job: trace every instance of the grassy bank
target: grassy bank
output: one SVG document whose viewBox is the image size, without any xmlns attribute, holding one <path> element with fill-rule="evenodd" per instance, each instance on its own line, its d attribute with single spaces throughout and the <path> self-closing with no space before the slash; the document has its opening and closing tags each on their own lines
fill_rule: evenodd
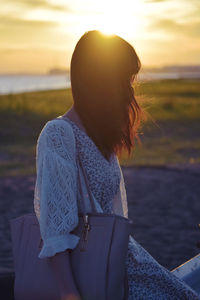
<svg viewBox="0 0 200 300">
<path fill-rule="evenodd" d="M 124 156 L 120 159 L 121 165 L 156 165 L 171 164 L 200 163 L 200 139 L 199 135 L 200 121 L 200 81 L 196 80 L 164 80 L 137 84 L 136 91 L 138 101 L 144 108 L 147 113 L 150 117 L 144 124 L 141 129 L 140 137 L 142 142 L 141 146 L 137 145 L 132 155 L 129 159 Z M 72 102 L 71 89 L 63 90 L 39 92 L 24 93 L 13 95 L 5 95 L 0 96 L 0 117 L 1 121 L 0 134 L 0 152 L 1 176 L 9 175 L 28 174 L 35 174 L 35 146 L 39 132 L 47 121 L 62 114 L 67 111 Z"/>
</svg>

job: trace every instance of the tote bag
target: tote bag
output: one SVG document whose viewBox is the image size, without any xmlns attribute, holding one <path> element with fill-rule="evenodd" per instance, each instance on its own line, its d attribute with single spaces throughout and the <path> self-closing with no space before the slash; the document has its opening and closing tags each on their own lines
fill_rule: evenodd
<svg viewBox="0 0 200 300">
<path fill-rule="evenodd" d="M 78 154 L 79 179 L 80 189 L 82 197 L 83 209 L 83 213 L 79 213 L 79 221 L 78 226 L 71 232 L 80 237 L 79 242 L 75 249 L 69 250 L 68 248 L 71 262 L 73 277 L 82 299 L 85 300 L 124 300 L 128 299 L 128 283 L 126 271 L 126 260 L 129 236 L 131 232 L 132 220 L 118 215 L 101 213 L 95 211 L 95 205 L 93 196 L 91 192 L 86 174 Z M 13 251 L 15 276 L 14 287 L 14 292 L 15 300 L 60 300 L 60 294 L 55 276 L 49 258 L 42 259 L 38 258 L 43 242 L 41 238 L 39 223 L 36 215 L 31 213 L 10 220 L 12 247 Z M 81 181 L 81 175 L 84 180 L 88 192 L 91 208 L 90 212 L 86 212 L 85 197 L 83 190 L 83 181 Z"/>
</svg>

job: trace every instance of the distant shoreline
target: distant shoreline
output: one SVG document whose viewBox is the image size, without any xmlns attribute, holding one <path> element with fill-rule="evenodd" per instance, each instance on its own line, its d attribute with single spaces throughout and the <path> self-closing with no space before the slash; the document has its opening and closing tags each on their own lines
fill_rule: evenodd
<svg viewBox="0 0 200 300">
<path fill-rule="evenodd" d="M 4 95 L 15 94 L 26 92 L 44 91 L 71 88 L 70 74 L 66 72 L 66 74 L 54 74 L 28 75 L 0 75 L 0 95 Z M 198 72 L 187 71 L 187 72 L 182 71 L 180 72 L 154 72 L 142 71 L 138 76 L 138 81 L 142 82 L 145 81 L 172 80 L 178 80 L 182 79 L 189 80 L 200 80 L 200 71 Z"/>
</svg>

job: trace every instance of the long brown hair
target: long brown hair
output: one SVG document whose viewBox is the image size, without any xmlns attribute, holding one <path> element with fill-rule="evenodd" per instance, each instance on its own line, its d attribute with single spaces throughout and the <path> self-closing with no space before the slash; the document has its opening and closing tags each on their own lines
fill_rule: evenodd
<svg viewBox="0 0 200 300">
<path fill-rule="evenodd" d="M 74 102 L 74 106 L 87 132 L 106 159 L 109 160 L 111 153 L 120 154 L 124 148 L 130 154 L 134 144 L 135 137 L 137 137 L 137 130 L 140 124 L 142 111 L 135 98 L 132 84 L 133 80 L 141 67 L 141 63 L 134 48 L 127 41 L 116 35 L 106 36 L 96 30 L 85 32 L 77 43 L 72 56 L 70 70 L 72 93 Z"/>
</svg>

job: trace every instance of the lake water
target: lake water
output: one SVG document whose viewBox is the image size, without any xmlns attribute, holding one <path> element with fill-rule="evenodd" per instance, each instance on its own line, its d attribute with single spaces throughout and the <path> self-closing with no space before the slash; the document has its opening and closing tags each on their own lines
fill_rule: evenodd
<svg viewBox="0 0 200 300">
<path fill-rule="evenodd" d="M 0 94 L 12 94 L 24 92 L 35 91 L 49 90 L 62 89 L 70 87 L 70 78 L 68 74 L 66 75 L 0 75 Z M 200 72 L 180 72 L 182 73 L 174 72 L 154 72 L 156 73 L 150 72 L 144 72 L 138 75 L 138 79 L 144 81 L 150 80 L 173 79 L 187 78 L 194 79 L 200 79 Z"/>
</svg>

